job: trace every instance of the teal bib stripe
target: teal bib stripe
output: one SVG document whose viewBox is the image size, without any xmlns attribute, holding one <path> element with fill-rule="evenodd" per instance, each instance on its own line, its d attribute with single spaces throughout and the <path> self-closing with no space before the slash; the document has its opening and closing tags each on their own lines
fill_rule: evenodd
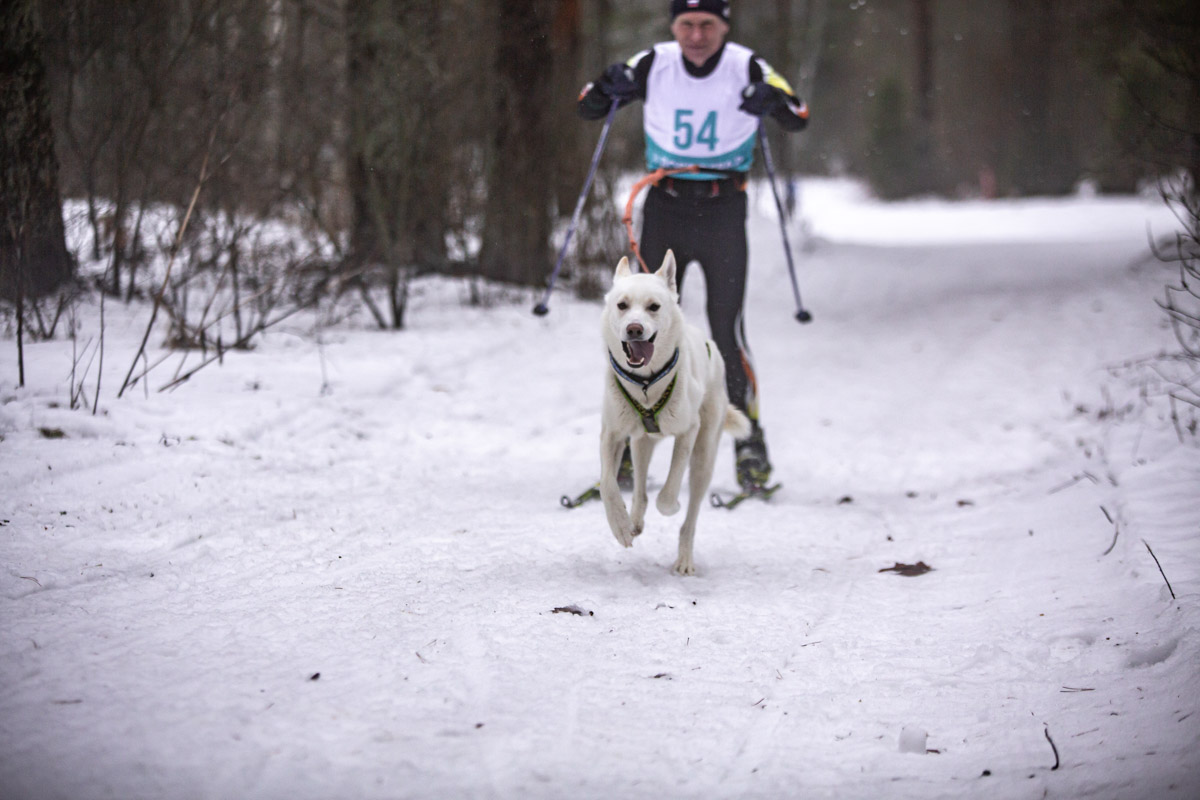
<svg viewBox="0 0 1200 800">
<path fill-rule="evenodd" d="M 700 78 L 688 72 L 678 42 L 665 42 L 656 45 L 646 82 L 646 93 L 643 112 L 647 168 L 651 171 L 658 168 L 696 165 L 725 170 L 748 171 L 751 167 L 758 124 L 757 118 L 740 110 L 741 91 L 747 84 L 753 52 L 735 43 L 726 43 L 712 72 Z M 706 180 L 721 176 L 699 173 L 680 178 Z"/>
</svg>

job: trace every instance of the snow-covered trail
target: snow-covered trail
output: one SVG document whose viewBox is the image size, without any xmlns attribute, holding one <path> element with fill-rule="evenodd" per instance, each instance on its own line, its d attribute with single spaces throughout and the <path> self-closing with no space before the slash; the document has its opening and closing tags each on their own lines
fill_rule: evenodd
<svg viewBox="0 0 1200 800">
<path fill-rule="evenodd" d="M 146 316 L 110 308 L 103 415 L 64 410 L 70 343 L 40 343 L 27 352 L 31 387 L 0 394 L 0 796 L 17 798 L 770 797 L 1195 797 L 1200 789 L 1200 503 L 1196 444 L 1179 445 L 1169 420 L 1105 367 L 1170 344 L 1154 301 L 1165 275 L 1141 260 L 1145 204 L 988 205 L 926 207 L 924 241 L 846 241 L 833 210 L 873 221 L 873 232 L 909 212 L 818 195 L 808 200 L 820 242 L 802 258 L 802 287 L 816 322 L 797 326 L 774 221 L 767 213 L 751 219 L 754 260 L 748 327 L 761 377 L 764 419 L 782 491 L 769 503 L 701 513 L 694 580 L 671 575 L 678 521 L 650 513 L 647 533 L 627 552 L 610 537 L 599 505 L 564 511 L 557 498 L 595 479 L 601 359 L 596 306 L 558 297 L 550 317 L 532 318 L 525 298 L 487 310 L 463 307 L 456 284 L 425 284 L 414 299 L 411 330 L 395 336 L 352 328 L 283 331 L 169 394 L 112 399 Z M 1042 236 L 981 236 L 981 226 L 1012 215 Z M 732 489 L 731 447 L 724 443 L 715 488 Z M 878 570 L 920 560 L 935 569 L 916 578 Z M 926 734 L 926 753 L 901 752 L 903 729 Z M 697 316 L 703 281 L 691 270 L 684 303 Z M 1152 543 L 1178 599 L 1173 601 L 1142 540 Z M 13 347 L 0 348 L 0 376 L 15 376 Z M 665 474 L 666 447 L 651 472 Z"/>
</svg>

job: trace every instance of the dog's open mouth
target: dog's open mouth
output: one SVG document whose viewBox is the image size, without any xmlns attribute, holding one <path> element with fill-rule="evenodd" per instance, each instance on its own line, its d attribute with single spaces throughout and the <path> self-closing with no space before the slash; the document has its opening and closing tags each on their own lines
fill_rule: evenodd
<svg viewBox="0 0 1200 800">
<path fill-rule="evenodd" d="M 622 342 L 622 346 L 629 367 L 635 369 L 645 366 L 653 356 L 655 334 L 647 340 L 627 341 Z"/>
</svg>

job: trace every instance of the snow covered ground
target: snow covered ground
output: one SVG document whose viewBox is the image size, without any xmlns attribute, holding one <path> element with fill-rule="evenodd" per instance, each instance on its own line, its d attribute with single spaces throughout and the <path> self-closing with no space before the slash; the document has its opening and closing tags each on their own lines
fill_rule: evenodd
<svg viewBox="0 0 1200 800">
<path fill-rule="evenodd" d="M 60 339 L 27 347 L 27 388 L 17 390 L 14 342 L 0 344 L 0 797 L 27 798 L 805 797 L 1196 798 L 1200 793 L 1200 452 L 1195 435 L 1179 437 L 1162 397 L 1143 397 L 1136 373 L 1109 369 L 1173 344 L 1155 300 L 1170 272 L 1146 257 L 1145 224 L 1165 233 L 1171 220 L 1155 199 L 875 204 L 847 183 L 814 181 L 802 186 L 812 248 L 800 256 L 801 285 L 816 321 L 798 326 L 769 193 L 755 188 L 748 329 L 761 377 L 764 421 L 781 490 L 771 502 L 701 513 L 695 579 L 671 575 L 678 521 L 650 511 L 646 532 L 629 552 L 617 546 L 596 503 L 568 512 L 557 501 L 596 479 L 600 383 L 599 306 L 556 295 L 549 317 L 531 316 L 532 295 L 467 308 L 460 283 L 420 283 L 403 334 L 378 333 L 362 322 L 281 328 L 171 393 L 154 391 L 175 371 L 172 359 L 123 400 L 114 397 L 150 312 L 109 303 L 101 413 L 67 409 L 72 345 Z M 689 270 L 684 307 L 701 320 L 703 279 Z M 714 489 L 733 490 L 732 447 L 725 441 Z M 80 308 L 80 340 L 98 333 L 97 307 Z M 880 569 L 920 561 L 934 570 L 913 578 Z M 663 447 L 651 475 L 666 474 Z"/>
</svg>

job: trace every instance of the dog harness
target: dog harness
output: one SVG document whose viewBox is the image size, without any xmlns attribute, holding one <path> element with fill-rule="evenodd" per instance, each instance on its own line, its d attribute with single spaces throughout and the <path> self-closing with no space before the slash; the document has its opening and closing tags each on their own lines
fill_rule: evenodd
<svg viewBox="0 0 1200 800">
<path fill-rule="evenodd" d="M 679 356 L 678 347 L 669 362 L 657 373 L 646 378 L 633 374 L 622 368 L 610 351 L 610 364 L 619 377 L 637 385 L 641 386 L 644 396 L 648 397 L 648 390 L 653 384 L 666 377 L 676 366 Z"/>
<path fill-rule="evenodd" d="M 659 415 L 670 399 L 679 375 L 674 376 L 662 396 L 652 408 L 646 408 L 636 401 L 625 388 L 621 381 L 623 379 L 641 386 L 644 396 L 648 398 L 648 389 L 673 371 L 679 359 L 679 349 L 677 348 L 669 362 L 658 372 L 646 378 L 633 374 L 622 368 L 610 351 L 610 363 L 615 373 L 614 380 L 623 397 L 639 417 L 646 432 L 652 434 L 662 433 L 657 421 Z"/>
<path fill-rule="evenodd" d="M 662 396 L 652 408 L 647 408 L 638 403 L 626 390 L 618 377 L 614 376 L 616 385 L 629 405 L 640 418 L 644 429 L 649 434 L 661 434 L 661 429 L 657 421 L 659 415 L 670 399 L 677 382 L 678 376 L 676 374 Z"/>
</svg>

